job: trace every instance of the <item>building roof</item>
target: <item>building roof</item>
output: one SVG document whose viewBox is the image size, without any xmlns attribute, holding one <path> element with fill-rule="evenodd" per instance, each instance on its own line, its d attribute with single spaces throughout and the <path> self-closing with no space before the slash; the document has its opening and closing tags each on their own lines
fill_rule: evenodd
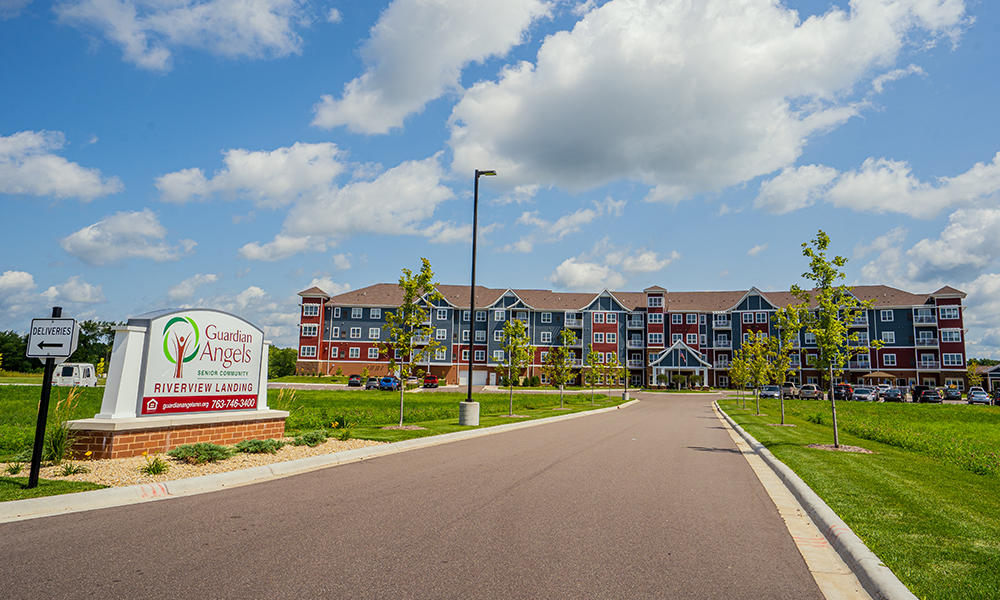
<svg viewBox="0 0 1000 600">
<path fill-rule="evenodd" d="M 666 299 L 665 306 L 666 311 L 719 312 L 734 308 L 747 293 L 754 290 L 668 292 L 662 288 L 647 288 L 647 290 L 663 290 Z M 931 294 L 916 294 L 884 285 L 862 285 L 849 288 L 860 301 L 872 300 L 875 307 L 921 306 L 936 295 L 966 294 L 948 286 Z M 593 301 L 597 294 L 586 292 L 558 292 L 542 289 L 509 289 L 527 305 L 538 310 L 572 311 L 581 310 Z M 372 306 L 395 307 L 402 303 L 402 293 L 396 283 L 380 283 L 330 297 L 329 304 L 352 306 Z M 455 308 L 469 308 L 469 285 L 438 285 L 437 290 Z M 646 305 L 646 292 L 610 291 L 629 310 L 643 309 Z M 508 290 L 476 286 L 476 307 L 489 307 L 501 298 Z M 800 300 L 789 291 L 760 291 L 763 297 L 778 308 L 796 304 Z M 321 289 L 314 287 L 298 295 L 327 295 Z"/>
<path fill-rule="evenodd" d="M 309 288 L 298 293 L 299 296 L 305 297 L 309 296 L 310 297 L 318 296 L 330 298 L 328 294 L 323 290 L 318 287 L 314 286 Z"/>
<path fill-rule="evenodd" d="M 950 286 L 946 285 L 931 294 L 931 296 L 957 296 L 963 298 L 967 297 L 967 294 Z"/>
</svg>

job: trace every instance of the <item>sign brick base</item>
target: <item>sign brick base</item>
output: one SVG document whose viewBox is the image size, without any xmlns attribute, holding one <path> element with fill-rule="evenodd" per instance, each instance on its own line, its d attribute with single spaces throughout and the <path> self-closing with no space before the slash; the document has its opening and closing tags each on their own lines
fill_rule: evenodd
<svg viewBox="0 0 1000 600">
<path fill-rule="evenodd" d="M 232 445 L 246 439 L 283 438 L 287 411 L 266 410 L 234 414 L 202 414 L 190 416 L 177 416 L 149 417 L 133 419 L 86 419 L 69 422 L 75 436 L 72 452 L 75 457 L 80 457 L 90 450 L 92 459 L 132 457 L 146 452 L 150 454 L 163 453 L 184 444 L 204 442 L 226 445 Z"/>
</svg>

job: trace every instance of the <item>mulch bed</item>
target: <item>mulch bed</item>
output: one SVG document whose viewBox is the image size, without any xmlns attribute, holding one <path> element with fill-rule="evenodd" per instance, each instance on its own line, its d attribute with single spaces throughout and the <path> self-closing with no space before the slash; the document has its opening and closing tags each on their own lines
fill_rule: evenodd
<svg viewBox="0 0 1000 600">
<path fill-rule="evenodd" d="M 831 444 L 810 444 L 806 447 L 823 450 L 844 452 L 868 454 L 874 454 L 873 451 L 860 447 L 848 445 L 840 445 L 839 448 Z"/>
</svg>

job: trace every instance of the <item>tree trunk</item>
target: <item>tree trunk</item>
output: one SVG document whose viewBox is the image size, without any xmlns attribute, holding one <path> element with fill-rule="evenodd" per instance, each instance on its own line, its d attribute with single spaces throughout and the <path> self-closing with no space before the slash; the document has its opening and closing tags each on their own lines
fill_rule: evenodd
<svg viewBox="0 0 1000 600">
<path fill-rule="evenodd" d="M 830 391 L 830 396 L 831 406 L 835 448 L 839 448 L 839 434 L 837 420 L 835 398 L 833 390 L 833 375 L 832 364 L 829 371 Z"/>
<path fill-rule="evenodd" d="M 784 395 L 783 392 L 780 393 L 781 415 L 781 424 L 784 425 L 785 423 L 784 399 Z"/>
<path fill-rule="evenodd" d="M 513 399 L 512 401 L 513 395 L 513 386 L 511 381 L 509 381 L 509 416 L 513 416 Z"/>
<path fill-rule="evenodd" d="M 563 400 L 563 396 L 564 384 L 560 382 L 560 409 L 564 408 Z"/>
<path fill-rule="evenodd" d="M 399 422 L 399 426 L 403 426 L 404 410 L 404 396 L 405 386 L 401 377 L 399 392 L 400 390 L 400 407 Z"/>
<path fill-rule="evenodd" d="M 759 416 L 760 415 L 759 408 L 759 388 L 755 388 L 755 395 L 756 411 L 756 415 Z"/>
</svg>

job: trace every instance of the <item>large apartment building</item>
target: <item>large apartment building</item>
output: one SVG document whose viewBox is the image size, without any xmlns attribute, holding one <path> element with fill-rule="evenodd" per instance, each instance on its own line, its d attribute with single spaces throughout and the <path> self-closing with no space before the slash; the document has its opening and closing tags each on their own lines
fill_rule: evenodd
<svg viewBox="0 0 1000 600">
<path fill-rule="evenodd" d="M 545 354 L 560 341 L 560 330 L 571 329 L 578 339 L 573 348 L 578 367 L 582 365 L 589 347 L 602 362 L 614 355 L 628 368 L 630 386 L 656 385 L 664 374 L 669 382 L 674 374 L 697 374 L 706 385 L 728 387 L 730 358 L 753 331 L 775 335 L 774 311 L 798 301 L 790 292 L 764 292 L 754 288 L 738 291 L 672 292 L 656 285 L 639 292 L 562 293 L 548 290 L 476 288 L 475 316 L 469 311 L 469 286 L 439 285 L 440 299 L 428 303 L 429 317 L 439 349 L 419 363 L 422 369 L 449 383 L 466 383 L 471 357 L 473 384 L 495 383 L 497 365 L 504 359 L 501 339 L 504 322 L 512 318 L 525 322 L 534 352 L 527 375 L 541 375 Z M 873 308 L 850 325 L 859 336 L 859 345 L 868 348 L 871 340 L 882 340 L 881 348 L 864 351 L 847 364 L 843 379 L 854 383 L 873 371 L 890 374 L 894 384 L 957 385 L 964 388 L 966 367 L 962 301 L 967 294 L 947 286 L 929 294 L 916 294 L 881 285 L 851 287 L 858 300 L 873 301 Z M 380 353 L 379 342 L 385 339 L 386 314 L 400 305 L 403 295 L 396 284 L 377 284 L 331 297 L 316 286 L 301 292 L 298 371 L 309 373 L 360 373 L 366 365 L 373 376 L 388 373 L 388 359 Z M 798 369 L 797 383 L 819 383 L 823 377 L 814 367 L 817 348 L 811 336 L 801 331 L 793 363 Z"/>
</svg>

